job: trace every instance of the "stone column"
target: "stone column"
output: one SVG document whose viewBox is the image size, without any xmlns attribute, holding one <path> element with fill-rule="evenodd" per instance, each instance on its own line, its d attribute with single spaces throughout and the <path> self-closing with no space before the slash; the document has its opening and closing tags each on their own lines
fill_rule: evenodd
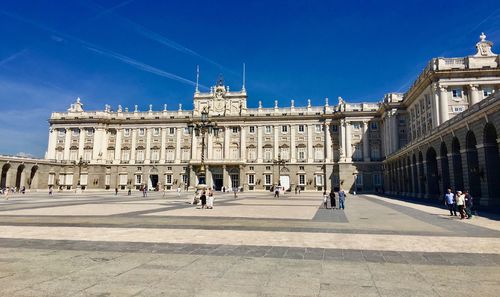
<svg viewBox="0 0 500 297">
<path fill-rule="evenodd" d="M 332 140 L 331 127 L 330 123 L 326 123 L 325 121 L 324 131 L 325 129 L 325 148 L 326 152 L 325 154 L 326 158 L 325 162 L 327 162 L 327 163 L 332 161 Z"/>
<path fill-rule="evenodd" d="M 49 136 L 48 145 L 47 156 L 46 158 L 51 160 L 55 159 L 55 150 L 57 143 L 57 133 L 58 133 L 57 129 L 53 128 L 49 128 Z"/>
<path fill-rule="evenodd" d="M 163 164 L 165 163 L 166 147 L 166 137 L 167 129 L 169 128 L 164 127 L 159 129 L 161 129 L 161 139 L 160 156 L 160 163 Z"/>
<path fill-rule="evenodd" d="M 345 138 L 346 132 L 346 124 L 345 120 L 340 122 L 340 130 L 341 128 L 340 135 L 340 139 L 341 151 L 339 152 L 340 156 L 339 161 L 341 162 L 345 162 L 346 160 L 347 155 L 346 144 L 346 136 Z"/>
<path fill-rule="evenodd" d="M 258 126 L 257 129 L 257 161 L 258 163 L 262 163 L 263 161 L 263 154 L 262 147 L 263 147 L 262 143 L 263 131 L 262 132 L 263 127 L 262 126 Z"/>
<path fill-rule="evenodd" d="M 314 161 L 313 150 L 313 126 L 312 124 L 308 124 L 307 127 L 307 155 L 308 159 L 307 161 L 308 163 L 312 163 Z"/>
<path fill-rule="evenodd" d="M 448 95 L 447 88 L 444 86 L 439 86 L 439 115 L 440 120 L 439 124 L 443 123 L 449 119 L 448 102 Z"/>
<path fill-rule="evenodd" d="M 226 159 L 226 160 L 230 158 L 230 151 L 229 153 L 230 145 L 230 127 L 225 127 L 224 132 L 224 159 Z"/>
<path fill-rule="evenodd" d="M 144 163 L 146 164 L 150 164 L 151 158 L 151 145 L 152 129 L 154 128 L 146 128 L 146 136 L 145 159 Z"/>
<path fill-rule="evenodd" d="M 102 158 L 102 149 L 103 135 L 104 129 L 101 127 L 97 127 L 94 132 L 93 149 L 93 153 L 92 160 L 96 161 Z M 101 157 L 100 155 L 101 153 Z"/>
<path fill-rule="evenodd" d="M 66 129 L 65 136 L 64 151 L 63 160 L 69 160 L 69 154 L 71 138 L 71 129 L 67 128 Z"/>
<path fill-rule="evenodd" d="M 130 164 L 135 164 L 136 155 L 137 137 L 137 129 L 133 128 L 132 130 L 131 128 L 132 137 L 130 155 Z"/>
<path fill-rule="evenodd" d="M 79 130 L 79 138 L 78 149 L 78 153 L 77 158 L 83 157 L 85 142 L 84 144 L 85 138 L 85 129 L 81 128 Z"/>
<path fill-rule="evenodd" d="M 295 132 L 296 127 L 295 125 L 291 125 L 290 128 L 290 161 L 291 163 L 295 163 L 296 161 L 296 141 L 295 136 L 296 138 L 296 130 Z"/>
<path fill-rule="evenodd" d="M 248 189 L 247 184 L 246 173 L 245 175 L 244 167 L 243 165 L 239 165 L 239 170 L 240 186 L 244 191 Z"/>
<path fill-rule="evenodd" d="M 246 160 L 246 128 L 245 126 L 241 126 L 240 129 L 240 161 L 241 159 L 244 163 Z"/>
<path fill-rule="evenodd" d="M 391 152 L 389 153 L 395 152 L 398 150 L 399 146 L 399 126 L 397 117 L 395 112 L 394 112 L 391 118 L 392 123 L 391 128 L 391 137 L 392 145 Z"/>
<path fill-rule="evenodd" d="M 181 161 L 181 137 L 182 137 L 181 133 L 183 133 L 183 129 L 182 127 L 178 127 L 175 129 L 176 134 L 176 138 L 175 157 L 175 163 L 179 164 Z"/>
<path fill-rule="evenodd" d="M 100 159 L 104 161 L 104 164 L 106 159 L 107 161 L 107 152 L 109 140 L 109 130 L 104 128 L 102 131 L 102 135 L 101 150 L 101 155 Z"/>
<path fill-rule="evenodd" d="M 196 187 L 197 183 L 197 178 L 194 169 L 192 165 L 189 165 L 189 183 L 190 183 L 189 187 L 190 189 L 194 189 Z"/>
<path fill-rule="evenodd" d="M 207 182 L 205 182 L 208 187 L 213 189 L 213 183 L 212 172 L 210 171 L 210 167 L 209 165 L 205 165 L 206 171 L 206 178 L 205 176 L 206 181 Z"/>
<path fill-rule="evenodd" d="M 470 90 L 470 105 L 473 105 L 479 102 L 480 100 L 479 92 L 478 87 L 477 85 L 471 85 L 469 86 Z"/>
<path fill-rule="evenodd" d="M 274 124 L 274 129 L 273 138 L 274 142 L 273 147 L 274 152 L 273 156 L 276 160 L 278 158 L 279 150 L 279 134 L 280 136 L 279 127 L 281 126 L 275 125 Z"/>
<path fill-rule="evenodd" d="M 228 191 L 228 187 L 230 187 L 231 186 L 230 181 L 230 179 L 226 165 L 223 165 L 222 169 L 223 171 L 223 184 L 226 188 L 226 191 Z"/>
<path fill-rule="evenodd" d="M 196 136 L 195 132 L 193 131 L 192 135 L 191 152 L 191 160 L 198 160 L 197 149 L 198 142 L 198 138 Z"/>
<path fill-rule="evenodd" d="M 114 160 L 115 158 L 115 163 L 119 163 L 119 162 L 121 159 L 121 146 L 123 129 L 119 128 L 121 129 L 116 129 L 116 137 L 115 144 L 116 142 L 115 151 L 115 155 Z"/>
<path fill-rule="evenodd" d="M 440 100 L 439 87 L 437 83 L 436 83 L 432 85 L 432 90 L 433 92 L 431 96 L 432 96 L 432 102 L 431 100 L 432 106 L 432 122 L 433 128 L 438 126 L 440 122 L 439 113 L 439 104 Z M 415 120 L 418 122 L 419 119 L 416 118 L 416 112 L 415 114 Z"/>
<path fill-rule="evenodd" d="M 345 157 L 346 162 L 352 162 L 352 146 L 351 142 L 352 138 L 351 129 L 351 122 L 347 121 L 345 122 L 346 126 L 345 129 L 345 133 L 344 138 L 345 136 L 345 140 L 346 150 L 345 148 L 346 154 L 346 159 Z"/>
<path fill-rule="evenodd" d="M 367 121 L 363 121 L 363 140 L 362 138 L 363 146 L 363 159 L 365 162 L 369 162 L 371 160 L 370 156 L 369 143 L 368 122 Z"/>
</svg>

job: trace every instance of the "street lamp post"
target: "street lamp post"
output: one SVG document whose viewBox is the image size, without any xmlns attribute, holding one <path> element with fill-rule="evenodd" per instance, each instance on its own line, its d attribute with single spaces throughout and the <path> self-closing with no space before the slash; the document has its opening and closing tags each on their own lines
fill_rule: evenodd
<svg viewBox="0 0 500 297">
<path fill-rule="evenodd" d="M 281 186 L 280 175 L 281 177 L 281 165 L 285 166 L 284 165 L 286 164 L 286 160 L 281 159 L 281 155 L 279 152 L 278 157 L 278 158 L 274 160 L 273 161 L 274 164 L 278 164 L 278 181 L 277 186 Z"/>
<path fill-rule="evenodd" d="M 201 118 L 199 121 L 195 121 L 191 122 L 188 126 L 189 133 L 191 134 L 194 132 L 196 136 L 201 136 L 202 140 L 201 157 L 201 163 L 199 173 L 199 185 L 206 186 L 206 177 L 205 154 L 205 135 L 213 133 L 217 138 L 220 127 L 219 129 L 216 123 L 212 123 L 209 119 L 209 108 L 205 106 L 201 112 Z"/>
<path fill-rule="evenodd" d="M 78 162 L 74 161 L 73 162 L 74 165 L 78 166 L 79 170 L 77 186 L 77 192 L 80 188 L 81 190 L 81 170 L 82 166 L 87 166 L 89 162 L 88 161 L 84 161 L 82 157 L 81 156 Z"/>
</svg>

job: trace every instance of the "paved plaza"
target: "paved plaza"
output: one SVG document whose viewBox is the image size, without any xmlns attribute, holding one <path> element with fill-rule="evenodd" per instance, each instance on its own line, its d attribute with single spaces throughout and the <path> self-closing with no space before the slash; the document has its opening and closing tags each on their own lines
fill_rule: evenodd
<svg viewBox="0 0 500 297">
<path fill-rule="evenodd" d="M 483 216 L 461 221 L 442 208 L 372 195 L 349 195 L 345 210 L 322 209 L 321 193 L 286 194 L 278 199 L 272 197 L 272 193 L 240 193 L 235 200 L 232 194 L 216 193 L 215 209 L 199 209 L 187 203 L 193 193 L 150 193 L 146 199 L 136 191 L 131 197 L 122 192 L 116 196 L 110 193 L 57 193 L 52 197 L 39 193 L 11 195 L 8 200 L 0 200 L 0 296 L 283 296 L 497 296 L 500 289 L 500 221 Z"/>
</svg>

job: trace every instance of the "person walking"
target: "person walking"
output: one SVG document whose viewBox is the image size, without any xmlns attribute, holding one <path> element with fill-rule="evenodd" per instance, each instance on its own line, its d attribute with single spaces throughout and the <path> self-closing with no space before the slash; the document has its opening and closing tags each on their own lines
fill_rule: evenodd
<svg viewBox="0 0 500 297">
<path fill-rule="evenodd" d="M 467 219 L 471 219 L 473 215 L 472 214 L 473 202 L 473 198 L 468 191 L 464 191 L 465 199 L 465 211 L 467 215 Z"/>
<path fill-rule="evenodd" d="M 52 196 L 53 194 L 53 186 L 49 186 L 49 196 Z"/>
<path fill-rule="evenodd" d="M 115 187 L 115 196 L 118 195 L 118 189 L 119 188 Z"/>
<path fill-rule="evenodd" d="M 206 208 L 207 199 L 206 194 L 205 190 L 204 192 L 203 190 L 200 197 L 201 203 L 201 207 L 202 209 Z"/>
<path fill-rule="evenodd" d="M 454 216 L 453 215 L 457 216 L 456 209 L 455 199 L 455 195 L 453 194 L 451 189 L 448 189 L 446 194 L 445 195 L 445 204 L 450 212 L 450 216 Z"/>
<path fill-rule="evenodd" d="M 5 200 L 9 200 L 9 196 L 8 198 L 10 190 L 10 189 L 8 186 L 4 192 L 5 198 Z"/>
<path fill-rule="evenodd" d="M 327 191 L 323 192 L 323 203 L 324 209 L 327 209 L 328 204 L 327 200 L 328 202 L 328 196 L 326 192 Z"/>
<path fill-rule="evenodd" d="M 177 198 L 180 199 L 181 193 L 181 189 L 179 186 L 176 191 L 177 191 Z"/>
<path fill-rule="evenodd" d="M 340 209 L 344 210 L 345 208 L 345 200 L 347 196 L 344 190 L 342 189 L 340 189 L 338 193 L 339 197 L 339 209 Z"/>
<path fill-rule="evenodd" d="M 208 193 L 207 205 L 208 210 L 209 209 L 213 209 L 214 199 L 213 191 L 210 187 Z"/>
<path fill-rule="evenodd" d="M 143 197 L 147 197 L 147 186 L 144 186 L 143 189 Z"/>
<path fill-rule="evenodd" d="M 335 209 L 336 207 L 336 203 L 335 194 L 333 190 L 332 190 L 329 195 L 330 197 L 330 199 L 331 209 Z"/>
<path fill-rule="evenodd" d="M 131 196 L 131 189 L 129 186 L 127 195 L 130 196 Z"/>
<path fill-rule="evenodd" d="M 275 198 L 279 198 L 280 192 L 279 194 L 280 190 L 279 192 L 279 188 L 277 185 L 274 190 L 274 196 Z"/>
<path fill-rule="evenodd" d="M 461 220 L 465 218 L 465 195 L 460 191 L 458 191 L 457 194 L 456 199 L 455 197 L 457 207 L 460 214 L 460 218 Z"/>
</svg>

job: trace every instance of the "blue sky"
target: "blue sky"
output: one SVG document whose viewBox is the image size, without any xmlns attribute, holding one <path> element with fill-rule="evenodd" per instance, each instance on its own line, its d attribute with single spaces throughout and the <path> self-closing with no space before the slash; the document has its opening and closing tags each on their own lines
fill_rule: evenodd
<svg viewBox="0 0 500 297">
<path fill-rule="evenodd" d="M 104 104 L 130 106 L 137 104 L 142 111 L 150 104 L 160 110 L 165 102 L 173 110 L 181 103 L 190 110 L 196 77 L 196 66 L 200 65 L 200 83 L 204 86 L 212 86 L 221 72 L 232 90 L 242 88 L 242 63 L 246 63 L 249 106 L 256 107 L 259 99 L 271 107 L 275 99 L 285 106 L 294 98 L 297 105 L 305 105 L 308 98 L 320 106 L 328 96 L 333 104 L 339 95 L 349 102 L 379 101 L 386 92 L 405 91 L 430 58 L 439 56 L 454 57 L 472 54 L 479 35 L 484 31 L 488 40 L 494 41 L 494 52 L 500 52 L 500 1 L 449 1 L 171 1 L 135 0 L 91 1 L 85 0 L 63 1 L 15 1 L 5 0 L 0 2 L 0 102 L 2 106 L 0 121 L 0 153 L 8 154 L 27 153 L 43 158 L 47 146 L 48 128 L 47 120 L 51 111 L 65 111 L 78 95 L 88 110 L 104 109 Z"/>
</svg>

